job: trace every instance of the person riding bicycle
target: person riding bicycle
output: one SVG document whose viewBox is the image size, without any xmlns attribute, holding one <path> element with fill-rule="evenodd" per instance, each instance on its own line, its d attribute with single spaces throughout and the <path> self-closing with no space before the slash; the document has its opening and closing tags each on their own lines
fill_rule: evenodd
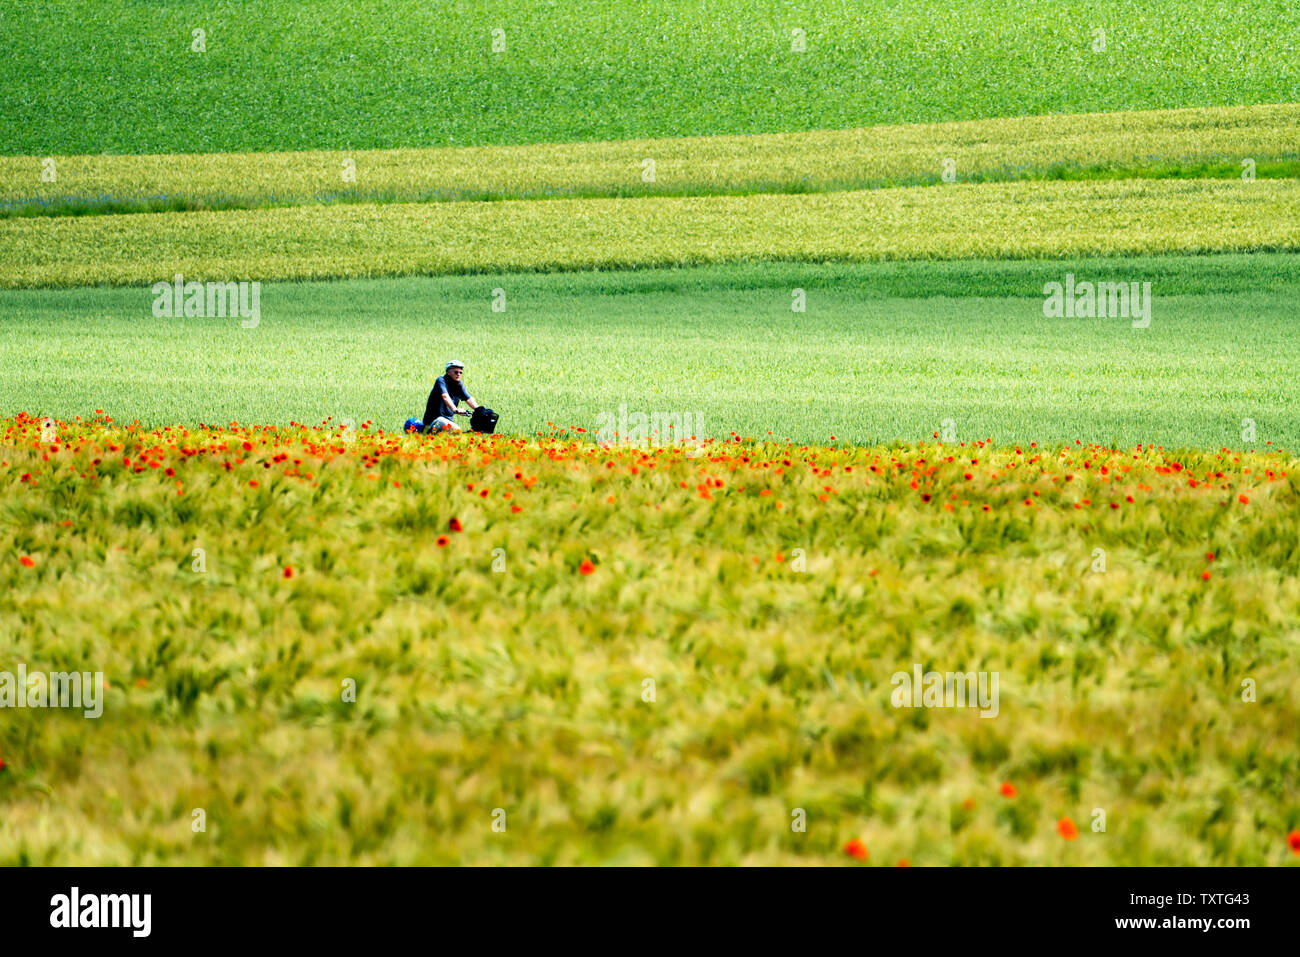
<svg viewBox="0 0 1300 957">
<path fill-rule="evenodd" d="M 445 430 L 462 431 L 454 422 L 454 417 L 459 414 L 472 415 L 472 411 L 480 406 L 463 385 L 464 363 L 453 359 L 447 365 L 443 376 L 438 377 L 428 398 L 421 431 L 425 433 Z M 467 402 L 469 410 L 461 410 L 457 407 L 461 398 Z"/>
</svg>

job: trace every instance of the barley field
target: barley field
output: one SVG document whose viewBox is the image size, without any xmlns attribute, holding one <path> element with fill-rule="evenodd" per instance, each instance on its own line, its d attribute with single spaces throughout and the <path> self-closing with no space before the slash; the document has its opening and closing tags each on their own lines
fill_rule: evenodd
<svg viewBox="0 0 1300 957">
<path fill-rule="evenodd" d="M 853 863 L 841 849 L 859 840 L 874 864 L 1283 864 L 1295 819 L 1296 647 L 1299 464 L 1290 454 L 930 442 L 838 449 L 735 441 L 607 448 L 568 430 L 539 438 L 409 438 L 368 428 L 124 429 L 102 415 L 46 433 L 29 417 L 5 422 L 1 628 L 21 634 L 30 672 L 94 665 L 104 692 L 101 718 L 16 709 L 0 737 L 0 861 L 39 864 L 613 863 L 638 864 Z M 915 668 L 999 673 L 996 707 L 896 707 L 895 676 Z"/>
<path fill-rule="evenodd" d="M 334 278 L 682 266 L 735 262 L 858 262 L 887 259 L 1032 258 L 1300 250 L 1300 179 L 1251 182 L 1206 180 L 995 183 L 816 194 L 329 206 L 214 212 L 135 214 L 0 220 L 0 240 L 11 252 L 0 264 L 0 288 L 169 282 L 177 272 L 208 281 Z"/>
<path fill-rule="evenodd" d="M 1300 170 L 1300 109 L 1294 103 L 1214 108 L 1027 117 L 790 133 L 513 146 L 273 153 L 52 156 L 0 156 L 0 217 L 258 208 L 324 204 L 813 192 L 940 184 L 949 160 L 952 180 L 966 183 L 1042 179 L 1239 179 L 1245 162 L 1259 178 L 1295 177 Z"/>
</svg>

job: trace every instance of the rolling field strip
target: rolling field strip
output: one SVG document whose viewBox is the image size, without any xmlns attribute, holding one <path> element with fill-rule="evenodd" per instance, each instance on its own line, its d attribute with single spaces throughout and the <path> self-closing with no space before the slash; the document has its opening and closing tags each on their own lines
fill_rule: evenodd
<svg viewBox="0 0 1300 957">
<path fill-rule="evenodd" d="M 1040 179 L 1087 173 L 1108 178 L 1161 174 L 1215 164 L 1215 175 L 1238 178 L 1243 160 L 1252 160 L 1260 176 L 1295 172 L 1300 163 L 1300 103 L 1124 113 L 1044 116 L 796 133 L 514 146 L 285 153 L 51 156 L 53 181 L 42 181 L 46 157 L 0 157 L 0 216 L 241 208 L 329 203 L 786 192 L 814 192 L 942 183 L 943 163 L 949 159 L 957 182 Z M 644 160 L 654 161 L 653 181 L 644 180 Z"/>
<path fill-rule="evenodd" d="M 0 287 L 150 284 L 180 274 L 206 281 L 295 279 L 702 264 L 741 261 L 865 261 L 895 259 L 1014 258 L 1300 250 L 1300 181 L 1167 181 L 997 183 L 814 194 L 297 207 L 281 209 L 7 220 L 0 223 Z"/>
<path fill-rule="evenodd" d="M 597 430 L 602 414 L 691 412 L 701 435 L 863 443 L 928 437 L 948 419 L 959 437 L 1022 442 L 1087 440 L 1212 448 L 1240 446 L 1246 417 L 1256 438 L 1247 447 L 1300 448 L 1300 425 L 1293 413 L 1300 379 L 1300 339 L 1294 332 L 1300 254 L 1042 261 L 726 265 L 677 270 L 508 274 L 264 284 L 255 329 L 234 318 L 153 316 L 154 293 L 146 286 L 0 291 L 0 413 L 87 417 L 97 408 L 153 426 L 239 421 L 269 423 L 372 420 L 387 430 L 422 412 L 432 378 L 451 355 L 466 361 L 470 393 L 502 414 L 501 433 L 530 436 L 554 424 Z M 1128 318 L 1044 318 L 1043 285 L 1069 273 L 1080 279 L 1151 282 L 1150 326 L 1135 330 Z M 805 312 L 792 312 L 793 289 L 803 289 Z M 498 287 L 505 297 L 505 312 L 490 308 Z"/>
<path fill-rule="evenodd" d="M 0 152 L 9 155 L 236 152 L 622 140 L 690 135 L 745 134 L 995 117 L 1300 101 L 1300 8 L 1277 0 L 1163 0 L 1158 4 L 1088 0 L 922 0 L 902 7 L 892 0 L 718 0 L 668 0 L 653 7 L 612 5 L 604 0 L 499 0 L 430 4 L 423 0 L 391 0 L 361 7 L 352 0 L 316 0 L 307 8 L 292 0 L 178 0 L 164 4 L 127 0 L 6 0 L 0 7 L 6 83 L 0 85 Z"/>
</svg>

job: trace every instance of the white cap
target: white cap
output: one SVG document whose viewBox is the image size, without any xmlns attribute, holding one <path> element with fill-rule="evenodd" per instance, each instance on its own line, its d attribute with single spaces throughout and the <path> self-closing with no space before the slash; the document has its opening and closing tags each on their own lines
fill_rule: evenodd
<svg viewBox="0 0 1300 957">
<path fill-rule="evenodd" d="M 452 360 L 447 363 L 446 370 L 449 370 L 453 368 L 464 368 L 464 363 L 458 360 Z"/>
</svg>

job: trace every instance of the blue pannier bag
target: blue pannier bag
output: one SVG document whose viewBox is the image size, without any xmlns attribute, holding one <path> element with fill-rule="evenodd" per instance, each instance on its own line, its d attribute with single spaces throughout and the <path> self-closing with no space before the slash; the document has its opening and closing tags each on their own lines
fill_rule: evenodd
<svg viewBox="0 0 1300 957">
<path fill-rule="evenodd" d="M 405 423 L 403 428 L 403 432 L 408 433 L 413 432 L 418 433 L 422 432 L 423 424 L 422 420 L 418 418 L 408 418 Z"/>
</svg>

